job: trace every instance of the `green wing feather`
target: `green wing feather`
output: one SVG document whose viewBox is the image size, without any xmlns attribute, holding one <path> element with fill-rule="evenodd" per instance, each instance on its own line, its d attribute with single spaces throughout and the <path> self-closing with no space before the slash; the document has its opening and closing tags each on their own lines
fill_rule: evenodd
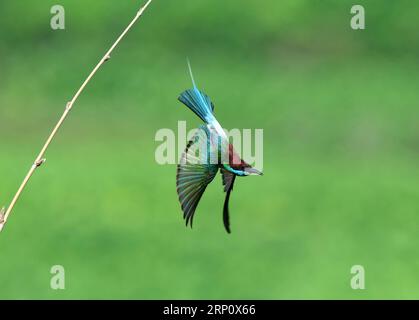
<svg viewBox="0 0 419 320">
<path fill-rule="evenodd" d="M 207 186 L 214 178 L 218 170 L 218 164 L 210 164 L 211 145 L 209 137 L 209 132 L 206 126 L 201 126 L 187 146 L 185 151 L 182 155 L 177 170 L 177 177 L 176 181 L 177 185 L 177 192 L 187 226 L 190 222 L 191 228 L 192 226 L 194 214 L 198 204 Z"/>
</svg>

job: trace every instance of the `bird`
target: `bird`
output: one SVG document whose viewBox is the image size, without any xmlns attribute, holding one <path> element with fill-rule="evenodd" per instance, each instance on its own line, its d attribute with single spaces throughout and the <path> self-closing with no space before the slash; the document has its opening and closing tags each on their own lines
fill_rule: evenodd
<svg viewBox="0 0 419 320">
<path fill-rule="evenodd" d="M 256 169 L 240 158 L 214 114 L 214 105 L 210 98 L 202 91 L 196 85 L 192 71 L 191 65 L 188 58 L 188 67 L 193 87 L 182 92 L 178 98 L 179 101 L 185 105 L 199 117 L 204 123 L 196 131 L 192 138 L 187 144 L 185 151 L 181 155 L 180 160 L 177 166 L 176 184 L 178 197 L 186 224 L 192 228 L 195 212 L 199 202 L 207 187 L 213 180 L 220 170 L 222 177 L 223 188 L 226 195 L 223 208 L 223 222 L 226 232 L 231 234 L 229 208 L 229 203 L 230 197 L 236 178 L 251 175 L 263 175 L 263 173 Z"/>
</svg>

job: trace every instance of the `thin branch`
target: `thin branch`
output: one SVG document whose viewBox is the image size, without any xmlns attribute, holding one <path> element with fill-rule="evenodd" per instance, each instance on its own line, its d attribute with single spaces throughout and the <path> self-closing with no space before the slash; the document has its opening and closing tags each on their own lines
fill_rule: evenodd
<svg viewBox="0 0 419 320">
<path fill-rule="evenodd" d="M 3 229 L 15 205 L 22 193 L 25 187 L 35 171 L 45 162 L 44 156 L 49 146 L 68 115 L 74 104 L 89 82 L 104 63 L 109 60 L 113 51 L 128 32 L 141 16 L 152 1 L 153 0 L 148 0 L 146 4 L 138 11 L 136 15 L 130 23 L 99 62 L 86 79 L 71 100 L 67 104 L 64 112 L 56 125 L 52 131 L 40 152 L 23 181 L 18 190 L 7 209 L 4 208 L 0 210 L 0 231 Z"/>
</svg>

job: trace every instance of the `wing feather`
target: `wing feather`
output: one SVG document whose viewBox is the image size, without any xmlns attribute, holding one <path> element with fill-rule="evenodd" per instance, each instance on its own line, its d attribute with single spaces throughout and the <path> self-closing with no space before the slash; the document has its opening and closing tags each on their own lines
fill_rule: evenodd
<svg viewBox="0 0 419 320">
<path fill-rule="evenodd" d="M 230 225 L 229 210 L 229 202 L 231 191 L 233 190 L 234 182 L 236 177 L 237 176 L 232 173 L 224 169 L 221 169 L 223 185 L 224 185 L 224 192 L 226 192 L 226 197 L 224 202 L 223 213 L 223 220 L 225 228 L 228 233 L 231 233 Z"/>
<path fill-rule="evenodd" d="M 182 155 L 180 162 L 177 168 L 177 177 L 176 181 L 177 185 L 177 191 L 182 210 L 184 214 L 183 216 L 186 221 L 186 225 L 190 224 L 192 226 L 195 211 L 202 196 L 208 185 L 214 178 L 218 170 L 218 166 L 215 164 L 210 164 L 209 155 L 210 149 L 208 148 L 209 142 L 209 132 L 206 126 L 201 126 L 198 131 L 189 142 L 185 151 Z"/>
</svg>

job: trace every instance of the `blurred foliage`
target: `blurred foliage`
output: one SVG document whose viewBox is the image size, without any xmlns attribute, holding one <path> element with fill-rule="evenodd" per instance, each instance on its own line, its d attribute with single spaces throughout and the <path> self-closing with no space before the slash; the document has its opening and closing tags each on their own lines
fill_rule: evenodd
<svg viewBox="0 0 419 320">
<path fill-rule="evenodd" d="M 0 239 L 0 298 L 323 298 L 418 298 L 417 269 L 418 226 L 419 170 L 418 63 L 419 3 L 408 1 L 360 1 L 366 8 L 366 30 L 354 31 L 350 27 L 352 1 L 313 0 L 261 1 L 240 0 L 220 1 L 155 0 L 150 8 L 83 93 L 47 155 L 48 162 L 35 174 Z M 72 94 L 139 8 L 139 1 L 22 1 L 0 1 L 0 205 L 11 199 L 26 170 Z M 264 176 L 239 179 L 231 198 L 232 236 L 224 233 L 221 217 L 223 194 L 219 177 L 208 189 L 199 206 L 192 231 L 184 227 L 175 189 L 175 166 L 158 166 L 154 160 L 156 130 L 163 128 L 176 129 L 178 120 L 188 120 L 188 129 L 198 126 L 198 118 L 175 100 L 180 92 L 190 86 L 185 57 L 190 56 L 197 81 L 214 100 L 218 119 L 227 128 L 264 128 Z M 66 290 L 58 292 L 49 289 L 51 265 L 64 264 L 67 276 Z M 63 4 L 66 11 L 66 31 L 51 31 L 49 10 L 53 4 Z M 355 263 L 366 266 L 366 291 L 355 291 L 350 288 L 350 269 Z"/>
<path fill-rule="evenodd" d="M 350 54 L 367 52 L 383 55 L 417 55 L 419 50 L 418 27 L 416 15 L 419 10 L 419 4 L 408 0 L 394 1 L 366 0 L 356 3 L 365 6 L 368 28 L 360 34 L 353 33 L 349 26 L 350 9 L 354 2 L 347 0 L 337 2 L 332 0 L 286 0 L 282 1 L 266 0 L 260 2 L 251 0 L 212 1 L 208 0 L 190 1 L 161 0 L 153 3 L 154 11 L 159 13 L 157 18 L 155 13 L 147 17 L 148 32 L 141 36 L 141 41 L 153 41 L 159 46 L 166 49 L 183 48 L 190 50 L 202 48 L 233 48 L 237 50 L 245 50 L 255 54 L 268 51 L 292 51 L 324 54 L 337 52 Z M 140 3 L 134 0 L 117 1 L 99 1 L 63 0 L 58 3 L 66 7 L 67 19 L 67 27 L 74 39 L 93 38 L 99 41 L 109 41 L 111 35 L 115 34 Z M 50 14 L 48 9 L 57 1 L 44 0 L 39 4 L 29 0 L 20 1 L 1 1 L 0 6 L 1 17 L 0 28 L 1 46 L 12 45 L 51 43 L 58 36 L 48 29 Z"/>
</svg>

